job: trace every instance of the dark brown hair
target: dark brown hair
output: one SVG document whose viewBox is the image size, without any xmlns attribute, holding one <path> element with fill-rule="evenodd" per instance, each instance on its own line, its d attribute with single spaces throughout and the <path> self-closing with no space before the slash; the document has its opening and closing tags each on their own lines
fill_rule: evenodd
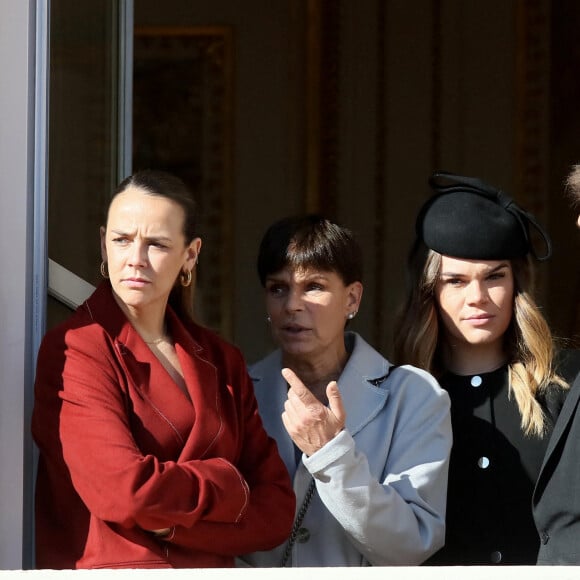
<svg viewBox="0 0 580 580">
<path fill-rule="evenodd" d="M 261 242 L 257 262 L 257 267 L 261 285 L 265 286 L 266 278 L 288 266 L 297 269 L 313 268 L 321 271 L 336 272 L 341 278 L 345 286 L 357 281 L 362 282 L 362 253 L 359 245 L 350 231 L 316 214 L 309 214 L 302 216 L 288 217 L 276 222 L 269 227 Z"/>
<path fill-rule="evenodd" d="M 146 169 L 137 172 L 126 178 L 119 184 L 111 198 L 111 202 L 118 195 L 131 187 L 138 188 L 149 195 L 163 197 L 176 203 L 183 209 L 184 217 L 183 232 L 185 239 L 185 244 L 189 245 L 198 235 L 197 230 L 197 218 L 196 205 L 193 194 L 184 181 L 174 175 L 163 171 Z M 193 298 L 195 287 L 195 277 L 189 287 L 182 287 L 178 276 L 169 298 L 169 303 L 178 314 L 193 319 Z"/>
</svg>

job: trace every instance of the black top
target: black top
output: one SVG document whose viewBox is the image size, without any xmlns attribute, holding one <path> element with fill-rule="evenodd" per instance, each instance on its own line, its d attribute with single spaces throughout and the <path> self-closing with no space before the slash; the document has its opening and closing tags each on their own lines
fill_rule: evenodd
<svg viewBox="0 0 580 580">
<path fill-rule="evenodd" d="M 543 437 L 524 435 L 521 426 L 521 417 L 514 397 L 509 397 L 508 380 L 508 367 L 504 366 L 494 372 L 471 376 L 459 376 L 448 373 L 440 379 L 441 386 L 448 391 L 451 401 L 451 412 L 454 440 L 450 463 L 446 527 L 446 546 L 428 561 L 427 565 L 434 565 L 535 564 L 539 545 L 539 538 L 532 516 L 531 503 L 534 486 L 540 470 L 554 419 L 562 402 L 562 389 L 553 387 L 551 401 L 541 403 L 547 414 L 548 431 Z"/>
</svg>

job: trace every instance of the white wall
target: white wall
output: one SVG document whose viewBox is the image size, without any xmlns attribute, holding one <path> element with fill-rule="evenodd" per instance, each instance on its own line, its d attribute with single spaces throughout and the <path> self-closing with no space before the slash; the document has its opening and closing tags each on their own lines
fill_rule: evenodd
<svg viewBox="0 0 580 580">
<path fill-rule="evenodd" d="M 30 484 L 31 448 L 28 423 L 30 388 L 30 308 L 31 299 L 30 284 L 32 266 L 30 258 L 31 246 L 28 242 L 31 222 L 33 159 L 32 155 L 33 143 L 32 108 L 34 95 L 32 78 L 34 51 L 34 2 L 30 0 L 0 0 L 0 249 L 0 270 L 2 277 L 0 284 L 0 466 L 0 569 L 17 569 L 22 567 L 23 542 L 30 546 L 29 539 L 24 540 L 23 531 L 30 516 Z"/>
<path fill-rule="evenodd" d="M 355 575 L 352 568 L 286 568 L 282 569 L 192 569 L 170 570 L 102 570 L 64 571 L 0 572 L 0 580 L 19 580 L 26 574 L 27 579 L 64 580 L 95 580 L 99 579 L 114 580 L 123 580 L 133 578 L 141 580 L 160 580 L 164 578 L 172 580 L 279 580 L 283 579 L 300 580 L 349 580 Z M 466 576 L 471 580 L 486 580 L 490 578 L 497 580 L 571 580 L 580 578 L 580 567 L 524 567 L 502 566 L 458 567 L 368 567 L 356 569 L 356 577 L 362 580 L 465 580 Z"/>
</svg>

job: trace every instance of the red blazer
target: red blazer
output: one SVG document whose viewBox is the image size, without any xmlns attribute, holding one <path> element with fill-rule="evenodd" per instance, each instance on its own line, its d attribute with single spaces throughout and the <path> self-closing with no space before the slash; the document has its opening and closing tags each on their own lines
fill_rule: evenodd
<svg viewBox="0 0 580 580">
<path fill-rule="evenodd" d="M 232 567 L 235 555 L 272 548 L 286 540 L 293 522 L 295 503 L 289 477 L 273 442 L 263 430 L 244 360 L 238 350 L 199 325 L 182 323 L 169 307 L 167 317 L 191 400 L 180 390 L 131 325 L 114 300 L 109 283 L 105 281 L 67 322 L 46 333 L 38 355 L 32 431 L 40 452 L 36 490 L 36 555 L 39 568 L 89 568 Z M 162 541 L 146 530 L 176 527 L 173 535 Z"/>
</svg>

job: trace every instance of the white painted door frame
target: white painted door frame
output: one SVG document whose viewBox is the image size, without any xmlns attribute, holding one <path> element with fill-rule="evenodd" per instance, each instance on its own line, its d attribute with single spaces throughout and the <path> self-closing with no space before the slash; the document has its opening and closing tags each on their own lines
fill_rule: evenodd
<svg viewBox="0 0 580 580">
<path fill-rule="evenodd" d="M 44 334 L 49 273 L 47 250 L 47 158 L 49 35 L 49 16 L 50 0 L 0 0 L 0 249 L 0 271 L 2 275 L 0 286 L 0 466 L 0 570 L 16 570 L 33 567 L 33 489 L 35 462 L 34 447 L 30 433 L 30 417 L 32 409 L 34 373 L 37 349 Z M 120 94 L 120 121 L 126 129 L 122 133 L 124 154 L 118 160 L 120 173 L 130 173 L 130 125 L 131 77 L 126 74 Z M 119 33 L 124 40 L 122 47 L 124 74 L 132 62 L 132 0 L 119 0 Z M 73 301 L 79 299 L 78 289 L 87 287 L 52 264 L 51 273 L 59 282 L 52 290 L 59 288 Z M 69 296 L 71 279 L 76 283 L 76 292 Z"/>
</svg>

